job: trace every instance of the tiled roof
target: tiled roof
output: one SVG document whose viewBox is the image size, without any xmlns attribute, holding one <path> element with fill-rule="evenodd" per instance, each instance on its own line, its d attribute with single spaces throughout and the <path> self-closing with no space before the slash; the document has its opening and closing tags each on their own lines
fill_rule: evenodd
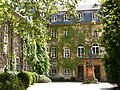
<svg viewBox="0 0 120 90">
<path fill-rule="evenodd" d="M 99 5 L 95 3 L 94 5 L 82 5 L 76 8 L 78 11 L 81 10 L 93 10 L 100 9 L 100 6 Z M 59 11 L 67 11 L 67 10 L 64 6 L 60 6 L 59 9 Z"/>
<path fill-rule="evenodd" d="M 100 9 L 100 6 L 96 4 L 92 5 L 82 5 L 78 7 L 77 6 L 77 10 L 93 10 Z"/>
</svg>

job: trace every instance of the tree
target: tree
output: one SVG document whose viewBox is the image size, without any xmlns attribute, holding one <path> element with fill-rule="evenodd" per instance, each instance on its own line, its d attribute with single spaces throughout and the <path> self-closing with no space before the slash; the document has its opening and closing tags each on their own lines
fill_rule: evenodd
<svg viewBox="0 0 120 90">
<path fill-rule="evenodd" d="M 101 42 L 102 44 L 105 48 L 106 54 L 104 56 L 103 60 L 105 68 L 107 75 L 108 82 L 113 83 L 111 84 L 116 84 L 120 86 L 120 68 L 119 70 L 120 66 L 120 6 L 119 8 L 117 0 L 103 0 L 103 2 L 100 9 L 100 15 L 103 27 L 103 34 Z"/>
<path fill-rule="evenodd" d="M 47 34 L 48 30 L 48 24 L 50 24 L 48 18 L 49 20 L 50 15 L 55 14 L 58 12 L 58 6 L 62 5 L 67 8 L 69 12 L 71 15 L 75 15 L 75 9 L 77 2 L 77 0 L 39 0 L 1 0 L 0 5 L 0 27 L 7 25 L 8 22 L 10 22 L 10 29 L 12 29 L 14 33 L 18 34 L 22 38 L 23 44 L 22 48 L 23 56 L 22 54 L 23 60 L 27 60 L 32 67 L 32 71 L 33 70 L 39 73 L 39 74 L 43 74 L 48 75 L 49 67 L 49 61 L 47 52 L 46 47 L 47 49 L 47 42 L 48 38 Z"/>
</svg>

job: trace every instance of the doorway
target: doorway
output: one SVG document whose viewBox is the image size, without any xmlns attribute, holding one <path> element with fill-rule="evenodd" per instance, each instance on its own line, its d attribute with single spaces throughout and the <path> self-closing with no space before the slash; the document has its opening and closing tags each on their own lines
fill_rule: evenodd
<svg viewBox="0 0 120 90">
<path fill-rule="evenodd" d="M 93 66 L 95 67 L 94 71 L 96 79 L 98 79 L 99 82 L 100 80 L 100 66 L 99 65 L 97 66 Z"/>
<path fill-rule="evenodd" d="M 84 71 L 83 66 L 78 66 L 78 81 L 83 81 L 84 79 Z"/>
</svg>

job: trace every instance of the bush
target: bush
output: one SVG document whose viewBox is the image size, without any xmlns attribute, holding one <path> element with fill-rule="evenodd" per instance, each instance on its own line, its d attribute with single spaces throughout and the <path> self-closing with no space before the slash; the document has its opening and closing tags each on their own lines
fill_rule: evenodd
<svg viewBox="0 0 120 90">
<path fill-rule="evenodd" d="M 33 72 L 33 73 L 35 77 L 35 83 L 38 82 L 39 76 L 36 72 Z"/>
<path fill-rule="evenodd" d="M 0 90 L 25 90 L 24 86 L 20 80 L 18 79 L 17 75 L 13 73 L 4 72 L 0 74 Z"/>
<path fill-rule="evenodd" d="M 25 88 L 28 88 L 31 83 L 31 79 L 30 81 L 31 78 L 28 74 L 27 72 L 20 72 L 19 74 L 18 72 L 18 77 L 22 82 Z"/>
<path fill-rule="evenodd" d="M 75 77 L 71 77 L 71 81 L 76 81 L 76 78 Z"/>
<path fill-rule="evenodd" d="M 51 82 L 51 79 L 48 77 L 44 75 L 39 75 L 38 83 L 46 83 Z"/>
<path fill-rule="evenodd" d="M 22 82 L 25 87 L 26 88 L 27 88 L 31 85 L 37 82 L 39 77 L 37 73 L 33 72 L 32 72 L 24 71 L 26 72 L 22 72 L 18 73 L 18 77 Z"/>
</svg>

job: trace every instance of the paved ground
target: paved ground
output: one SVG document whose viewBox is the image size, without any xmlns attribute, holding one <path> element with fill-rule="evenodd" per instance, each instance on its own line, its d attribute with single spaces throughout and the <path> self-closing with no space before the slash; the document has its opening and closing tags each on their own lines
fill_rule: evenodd
<svg viewBox="0 0 120 90">
<path fill-rule="evenodd" d="M 79 82 L 54 82 L 52 83 L 36 83 L 27 89 L 28 90 L 113 90 L 113 88 L 116 87 L 108 83 L 104 83 L 94 84 L 83 84 Z"/>
</svg>

